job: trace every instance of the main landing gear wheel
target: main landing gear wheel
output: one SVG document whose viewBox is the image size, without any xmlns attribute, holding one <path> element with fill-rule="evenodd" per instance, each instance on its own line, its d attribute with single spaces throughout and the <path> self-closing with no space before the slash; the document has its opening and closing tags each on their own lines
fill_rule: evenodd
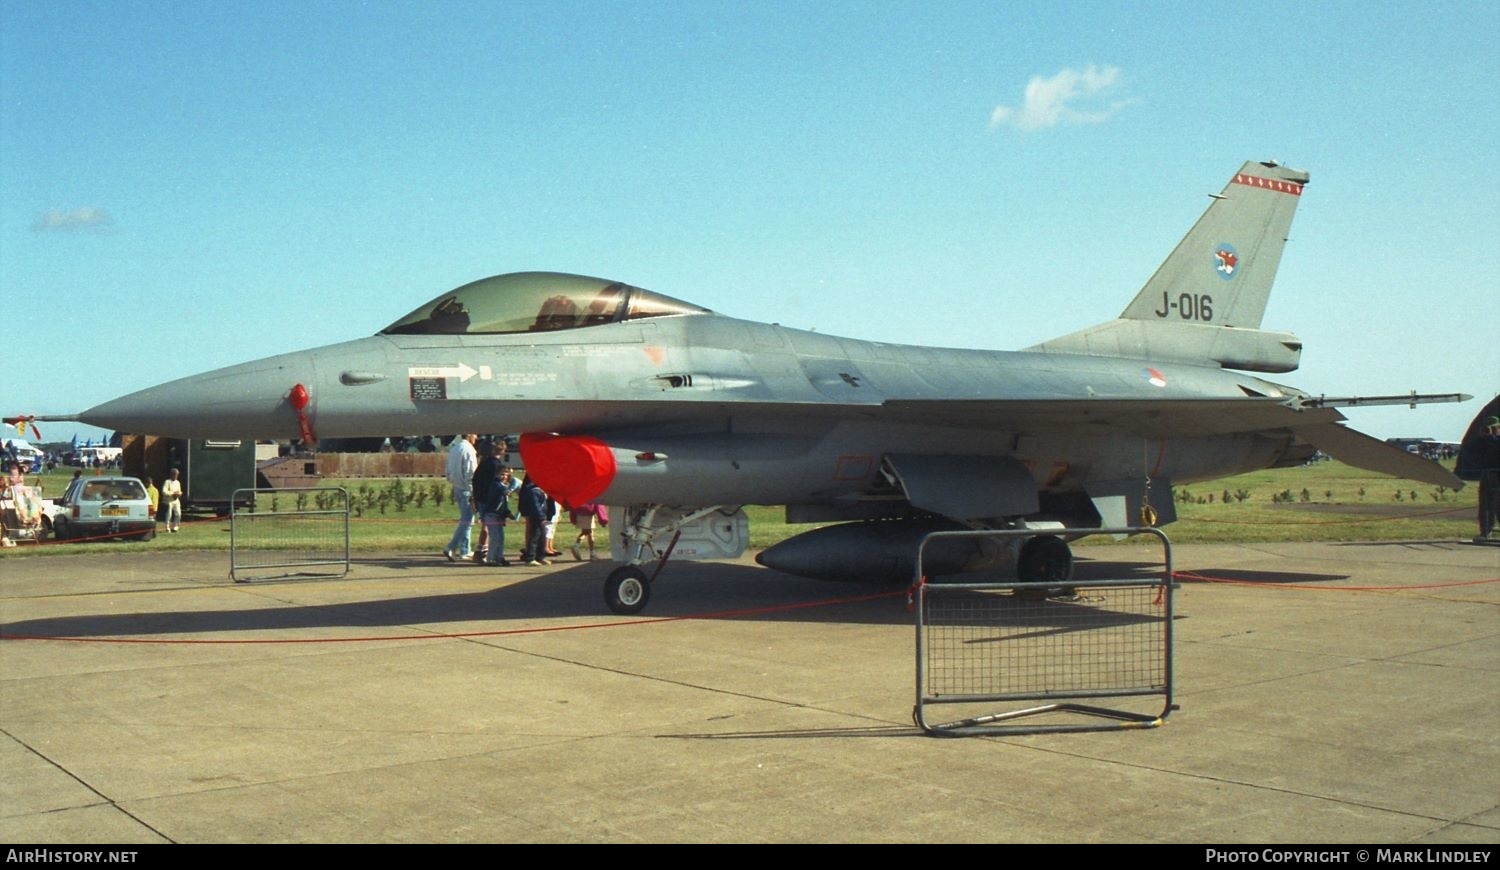
<svg viewBox="0 0 1500 870">
<path fill-rule="evenodd" d="M 650 581 L 642 570 L 635 566 L 624 566 L 611 571 L 604 584 L 604 600 L 611 611 L 623 615 L 633 615 L 643 610 L 649 599 L 650 593 Z"/>
<path fill-rule="evenodd" d="M 1046 535 L 1028 539 L 1021 549 L 1017 564 L 1017 578 L 1024 582 L 1065 582 L 1071 579 L 1073 567 L 1073 557 L 1067 543 L 1057 536 Z M 1043 590 L 1026 590 L 1025 597 L 1048 597 L 1074 594 L 1073 588 L 1060 586 Z"/>
</svg>

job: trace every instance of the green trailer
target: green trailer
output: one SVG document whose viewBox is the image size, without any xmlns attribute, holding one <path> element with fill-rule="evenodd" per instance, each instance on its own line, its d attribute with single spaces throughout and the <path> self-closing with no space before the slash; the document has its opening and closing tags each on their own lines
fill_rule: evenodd
<svg viewBox="0 0 1500 870">
<path fill-rule="evenodd" d="M 122 464 L 126 474 L 144 478 L 150 476 L 159 489 L 170 468 L 178 468 L 184 489 L 184 510 L 225 515 L 229 512 L 236 490 L 253 489 L 256 485 L 255 442 L 250 440 L 180 439 L 128 435 L 123 438 Z"/>
</svg>

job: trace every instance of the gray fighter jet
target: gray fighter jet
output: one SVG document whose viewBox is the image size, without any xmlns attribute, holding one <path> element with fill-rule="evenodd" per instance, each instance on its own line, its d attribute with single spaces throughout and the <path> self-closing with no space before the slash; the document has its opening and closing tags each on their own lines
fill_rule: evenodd
<svg viewBox="0 0 1500 870">
<path fill-rule="evenodd" d="M 934 574 L 1011 560 L 1020 578 L 1066 582 L 1073 566 L 1067 542 L 1092 529 L 1173 521 L 1171 485 L 1302 463 L 1318 449 L 1360 467 L 1458 489 L 1462 484 L 1442 467 L 1344 427 L 1337 404 L 1460 400 L 1459 396 L 1332 400 L 1259 378 L 1296 370 L 1302 345 L 1295 336 L 1259 328 L 1306 172 L 1252 161 L 1240 169 L 1118 319 L 1016 352 L 947 349 L 861 341 L 740 320 L 624 283 L 568 274 L 529 272 L 485 278 L 440 295 L 371 337 L 224 368 L 124 396 L 69 418 L 122 431 L 180 437 L 304 439 L 461 431 L 524 432 L 519 449 L 531 477 L 562 502 L 614 504 L 616 568 L 605 585 L 605 601 L 616 612 L 638 613 L 651 593 L 642 565 L 674 553 L 685 558 L 739 555 L 747 541 L 744 505 L 786 505 L 787 521 L 840 523 L 789 539 L 759 556 L 771 568 L 822 578 L 911 578 L 915 540 L 928 531 L 945 528 L 1031 528 L 1038 532 L 1011 553 L 975 543 L 937 553 Z"/>
</svg>

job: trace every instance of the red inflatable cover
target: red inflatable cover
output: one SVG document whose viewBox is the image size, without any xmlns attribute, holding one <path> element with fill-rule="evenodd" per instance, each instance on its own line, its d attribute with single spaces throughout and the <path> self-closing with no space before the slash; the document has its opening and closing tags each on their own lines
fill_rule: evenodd
<svg viewBox="0 0 1500 870">
<path fill-rule="evenodd" d="M 608 445 L 598 439 L 587 436 L 572 436 L 549 433 L 522 433 L 519 448 L 526 471 L 541 488 L 558 501 L 569 506 L 578 506 L 594 501 L 608 489 L 616 474 L 616 462 Z"/>
</svg>

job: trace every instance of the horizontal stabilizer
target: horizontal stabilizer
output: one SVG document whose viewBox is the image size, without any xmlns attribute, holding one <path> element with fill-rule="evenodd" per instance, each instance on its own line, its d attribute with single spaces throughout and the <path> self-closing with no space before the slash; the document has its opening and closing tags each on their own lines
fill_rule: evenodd
<svg viewBox="0 0 1500 870">
<path fill-rule="evenodd" d="M 1298 427 L 1297 435 L 1340 461 L 1363 469 L 1390 474 L 1397 477 L 1460 490 L 1464 482 L 1440 465 L 1395 446 L 1335 423 Z"/>
</svg>

